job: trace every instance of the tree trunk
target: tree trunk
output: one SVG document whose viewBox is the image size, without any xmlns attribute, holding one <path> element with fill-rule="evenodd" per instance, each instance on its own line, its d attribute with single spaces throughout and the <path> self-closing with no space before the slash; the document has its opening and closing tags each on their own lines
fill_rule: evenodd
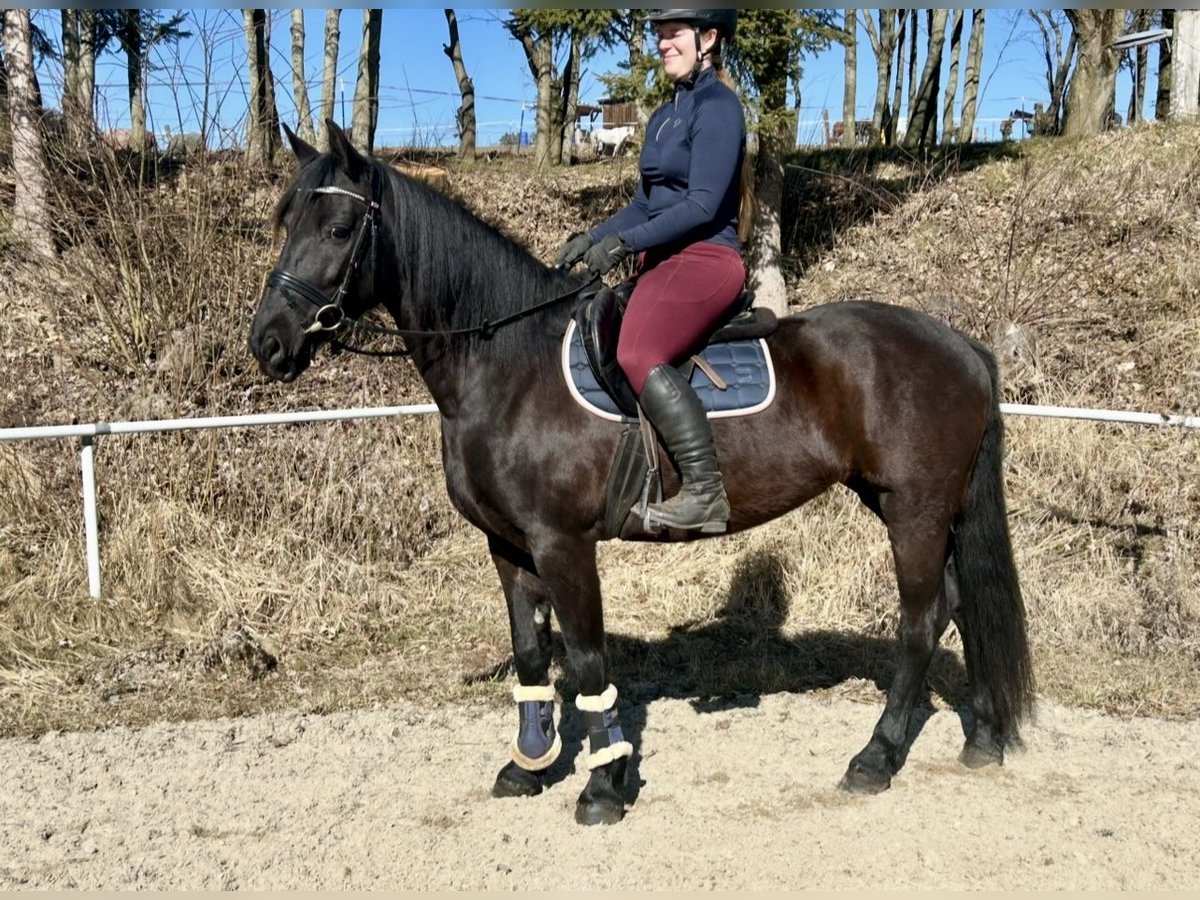
<svg viewBox="0 0 1200 900">
<path fill-rule="evenodd" d="M 528 63 L 536 85 L 536 134 L 534 144 L 534 167 L 541 168 L 551 164 L 551 130 L 553 95 L 553 75 L 552 42 L 548 36 L 536 38 L 526 29 L 518 34 L 527 58 Z"/>
<path fill-rule="evenodd" d="M 246 35 L 250 86 L 250 101 L 247 113 L 247 151 L 249 158 L 260 163 L 269 164 L 273 158 L 277 140 L 274 135 L 277 129 L 269 64 L 268 21 L 266 9 L 243 9 L 243 22 Z"/>
<path fill-rule="evenodd" d="M 909 124 L 904 146 L 911 149 L 936 143 L 937 106 L 942 59 L 948 13 L 947 9 L 934 9 L 929 11 L 929 34 L 927 54 L 925 64 L 910 112 Z"/>
<path fill-rule="evenodd" d="M 122 10 L 121 43 L 125 52 L 130 116 L 130 148 L 140 153 L 145 149 L 144 137 L 146 129 L 146 123 L 143 80 L 144 76 L 144 41 L 141 25 L 141 11 L 137 9 Z"/>
<path fill-rule="evenodd" d="M 315 133 L 313 125 L 308 89 L 306 81 L 304 56 L 305 50 L 305 42 L 304 9 L 291 9 L 292 67 L 293 91 L 297 114 L 297 132 L 300 137 L 311 144 L 315 142 Z"/>
<path fill-rule="evenodd" d="M 36 101 L 30 13 L 29 9 L 8 9 L 3 11 L 3 47 L 9 105 L 8 110 L 12 141 L 12 164 L 15 175 L 12 238 L 40 257 L 53 256 L 53 243 L 48 229 L 47 178 L 43 152 L 42 136 L 38 121 L 40 110 Z"/>
<path fill-rule="evenodd" d="M 857 66 L 857 10 L 853 8 L 845 9 L 844 25 L 845 29 L 844 84 L 842 121 L 843 126 L 842 145 L 848 147 L 856 146 L 856 110 L 857 88 L 856 76 Z"/>
<path fill-rule="evenodd" d="M 1107 128 L 1115 94 L 1115 84 L 1122 51 L 1114 50 L 1110 45 L 1124 30 L 1124 10 L 1098 9 L 1066 9 L 1065 13 L 1070 21 L 1078 42 L 1078 58 L 1070 83 L 1062 132 L 1064 136 L 1096 135 Z"/>
<path fill-rule="evenodd" d="M 886 144 L 894 146 L 902 135 L 900 131 L 900 123 L 904 92 L 904 54 L 906 38 L 906 29 L 909 18 L 909 10 L 901 9 L 898 15 L 896 46 L 896 59 L 895 66 L 896 76 L 891 113 Z"/>
<path fill-rule="evenodd" d="M 62 14 L 62 35 L 64 70 L 64 81 L 62 103 L 68 138 L 73 146 L 82 147 L 92 139 L 96 129 L 94 116 L 96 13 L 91 9 L 63 9 Z"/>
<path fill-rule="evenodd" d="M 907 70 L 908 91 L 907 102 L 907 111 L 908 129 L 911 130 L 911 122 L 916 104 L 918 84 L 917 75 L 919 35 L 919 9 L 910 9 L 909 14 L 909 36 Z"/>
<path fill-rule="evenodd" d="M 1172 39 L 1158 41 L 1158 68 L 1155 110 L 1155 118 L 1161 121 L 1167 119 L 1170 113 L 1170 101 L 1172 77 Z M 1173 29 L 1174 23 L 1174 10 L 1164 9 L 1162 13 L 1162 28 L 1167 29 Z"/>
<path fill-rule="evenodd" d="M 965 16 L 963 9 L 954 9 L 951 23 L 950 60 L 948 79 L 944 95 L 942 137 L 944 143 L 949 144 L 956 138 L 954 123 L 954 106 L 957 95 L 961 50 L 961 41 Z"/>
<path fill-rule="evenodd" d="M 580 82 L 582 38 L 577 28 L 571 28 L 569 40 L 569 53 L 562 79 L 562 101 L 560 107 L 558 138 L 559 145 L 555 154 L 557 164 L 569 164 L 571 160 L 571 150 L 576 125 Z"/>
<path fill-rule="evenodd" d="M 877 80 L 872 126 L 877 140 L 886 141 L 891 125 L 892 114 L 888 104 L 888 99 L 892 68 L 892 56 L 896 39 L 896 11 L 887 9 L 878 9 L 879 27 L 877 32 L 869 12 L 864 14 L 864 21 L 876 58 Z"/>
<path fill-rule="evenodd" d="M 329 147 L 326 120 L 334 118 L 336 91 L 337 62 L 340 42 L 340 19 L 341 9 L 326 9 L 324 36 L 324 56 L 320 116 L 317 127 L 319 146 L 327 151 Z"/>
<path fill-rule="evenodd" d="M 959 129 L 958 142 L 963 143 L 972 141 L 977 113 L 977 106 L 985 36 L 985 9 L 972 9 L 972 29 L 968 43 L 967 60 L 965 71 L 962 117 Z"/>
<path fill-rule="evenodd" d="M 1200 11 L 1177 9 L 1174 14 L 1172 42 L 1172 77 L 1169 113 L 1173 120 L 1193 117 L 1200 113 L 1200 42 Z"/>
<path fill-rule="evenodd" d="M 451 60 L 461 95 L 461 102 L 456 115 L 456 121 L 459 140 L 459 155 L 463 157 L 476 156 L 476 127 L 475 99 L 473 83 L 468 75 L 462 58 L 460 38 L 455 11 L 451 9 L 443 9 L 448 24 L 450 44 L 443 46 L 443 52 Z"/>
<path fill-rule="evenodd" d="M 795 67 L 786 46 L 774 43 L 772 53 L 760 65 L 756 78 L 759 96 L 761 115 L 757 137 L 758 157 L 756 161 L 754 234 L 752 244 L 750 277 L 756 297 L 756 305 L 772 309 L 778 316 L 787 313 L 788 301 L 783 269 L 782 211 L 784 178 L 784 155 L 794 145 L 795 117 L 788 107 L 789 77 L 794 74 Z M 801 102 L 797 94 L 796 105 Z"/>
<path fill-rule="evenodd" d="M 363 10 L 363 32 L 353 106 L 352 123 L 352 144 L 366 155 L 373 151 L 375 131 L 378 121 L 380 42 L 382 19 L 382 9 L 368 9 Z"/>
</svg>

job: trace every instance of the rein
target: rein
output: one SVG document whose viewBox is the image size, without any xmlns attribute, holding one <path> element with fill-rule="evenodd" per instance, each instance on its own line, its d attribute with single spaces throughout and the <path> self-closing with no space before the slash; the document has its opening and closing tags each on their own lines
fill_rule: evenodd
<svg viewBox="0 0 1200 900">
<path fill-rule="evenodd" d="M 330 334 L 335 346 L 353 353 L 371 356 L 407 356 L 412 352 L 407 348 L 394 351 L 366 351 L 349 346 L 336 337 L 338 333 L 348 329 L 365 331 L 372 334 L 403 338 L 452 338 L 478 336 L 486 340 L 491 338 L 499 328 L 576 296 L 596 283 L 599 278 L 514 313 L 467 328 L 431 331 L 389 328 L 375 325 L 347 315 L 342 305 L 343 297 L 347 294 L 352 276 L 361 267 L 364 246 L 368 252 L 372 277 L 374 272 L 381 205 L 381 187 L 378 172 L 372 167 L 372 194 L 371 198 L 334 186 L 326 186 L 308 189 L 307 193 L 347 196 L 365 205 L 366 209 L 341 282 L 331 297 L 308 282 L 283 269 L 275 269 L 267 276 L 266 287 L 279 289 L 288 295 L 288 303 L 294 307 L 289 295 L 299 295 L 317 308 L 312 324 L 306 329 L 306 334 Z M 369 235 L 369 246 L 364 242 Z"/>
</svg>

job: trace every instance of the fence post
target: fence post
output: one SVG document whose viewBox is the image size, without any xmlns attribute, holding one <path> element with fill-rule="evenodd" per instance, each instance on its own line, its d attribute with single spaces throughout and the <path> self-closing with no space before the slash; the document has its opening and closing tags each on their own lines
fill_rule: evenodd
<svg viewBox="0 0 1200 900">
<path fill-rule="evenodd" d="M 90 436 L 84 436 L 81 440 L 81 468 L 84 518 L 86 543 L 86 558 L 89 592 L 92 599 L 99 599 L 101 594 L 100 559 L 99 550 L 94 458 L 94 439 Z"/>
</svg>

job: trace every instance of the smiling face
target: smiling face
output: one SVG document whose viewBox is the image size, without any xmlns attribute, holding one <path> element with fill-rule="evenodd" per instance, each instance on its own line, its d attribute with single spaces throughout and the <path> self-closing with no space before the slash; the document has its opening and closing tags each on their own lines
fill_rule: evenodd
<svg viewBox="0 0 1200 900">
<path fill-rule="evenodd" d="M 694 70 L 698 56 L 696 38 L 697 33 L 692 24 L 681 21 L 669 21 L 654 24 L 659 54 L 662 59 L 664 70 L 672 81 L 677 82 L 689 78 Z M 712 49 L 718 38 L 718 30 L 708 29 L 700 32 L 701 52 L 706 53 Z M 711 65 L 706 57 L 701 68 Z"/>
</svg>

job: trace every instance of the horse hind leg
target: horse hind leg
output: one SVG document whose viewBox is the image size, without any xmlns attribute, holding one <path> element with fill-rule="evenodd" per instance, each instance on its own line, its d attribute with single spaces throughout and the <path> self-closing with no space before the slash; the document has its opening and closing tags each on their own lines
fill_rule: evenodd
<svg viewBox="0 0 1200 900">
<path fill-rule="evenodd" d="M 925 677 L 936 646 L 950 619 L 952 602 L 944 580 L 948 527 L 941 525 L 922 525 L 919 521 L 899 522 L 886 512 L 901 603 L 899 627 L 900 659 L 897 671 L 889 690 L 884 710 L 866 747 L 851 760 L 839 787 L 852 793 L 878 793 L 890 787 L 891 777 L 902 767 L 908 751 L 910 726 L 913 709 L 925 691 Z"/>
</svg>

